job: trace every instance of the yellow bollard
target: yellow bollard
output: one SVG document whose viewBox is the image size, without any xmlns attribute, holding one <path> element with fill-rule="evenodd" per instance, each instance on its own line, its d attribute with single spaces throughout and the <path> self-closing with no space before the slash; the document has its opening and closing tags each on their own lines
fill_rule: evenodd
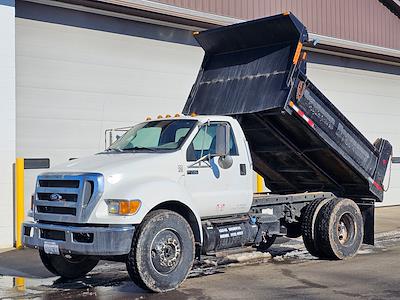
<svg viewBox="0 0 400 300">
<path fill-rule="evenodd" d="M 16 189 L 15 193 L 16 203 L 15 205 L 16 209 L 16 248 L 21 250 L 22 246 L 22 224 L 24 220 L 24 158 L 16 158 L 15 172 L 16 176 L 15 183 Z"/>
<path fill-rule="evenodd" d="M 257 173 L 256 176 L 257 177 L 256 182 L 256 189 L 257 193 L 259 193 L 263 192 L 264 188 L 263 187 L 264 180 L 262 176 Z"/>
<path fill-rule="evenodd" d="M 15 277 L 14 282 L 14 287 L 19 291 L 25 291 L 25 278 L 21 277 Z"/>
</svg>

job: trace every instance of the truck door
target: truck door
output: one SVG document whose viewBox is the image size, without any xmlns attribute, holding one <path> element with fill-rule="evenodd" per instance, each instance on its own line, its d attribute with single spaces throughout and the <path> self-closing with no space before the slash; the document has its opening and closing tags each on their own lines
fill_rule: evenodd
<svg viewBox="0 0 400 300">
<path fill-rule="evenodd" d="M 196 163 L 199 159 L 215 152 L 217 127 L 227 123 L 225 122 L 212 122 L 207 125 L 203 125 L 186 150 L 186 164 L 185 185 L 187 189 L 191 194 L 195 206 L 201 217 L 230 214 L 244 212 L 248 211 L 252 195 L 251 172 L 249 163 L 245 153 L 239 153 L 237 143 L 232 129 L 230 129 L 229 148 L 229 154 L 233 160 L 233 164 L 228 168 L 222 168 L 218 162 L 219 157 L 215 156 Z"/>
</svg>

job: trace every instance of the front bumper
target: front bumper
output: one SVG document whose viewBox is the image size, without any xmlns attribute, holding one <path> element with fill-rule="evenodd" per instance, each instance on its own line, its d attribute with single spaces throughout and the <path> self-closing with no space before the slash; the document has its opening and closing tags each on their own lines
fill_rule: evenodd
<svg viewBox="0 0 400 300">
<path fill-rule="evenodd" d="M 28 247 L 38 249 L 43 249 L 45 241 L 58 244 L 60 252 L 85 255 L 92 255 L 105 256 L 122 255 L 127 254 L 131 249 L 131 245 L 135 227 L 127 225 L 119 227 L 83 227 L 64 225 L 57 225 L 32 222 L 25 222 L 23 225 L 23 244 Z"/>
</svg>

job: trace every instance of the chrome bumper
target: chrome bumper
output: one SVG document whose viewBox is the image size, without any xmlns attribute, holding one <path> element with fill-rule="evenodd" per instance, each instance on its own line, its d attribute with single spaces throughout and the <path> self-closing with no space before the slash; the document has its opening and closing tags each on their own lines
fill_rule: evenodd
<svg viewBox="0 0 400 300">
<path fill-rule="evenodd" d="M 135 228 L 134 226 L 108 227 L 82 227 L 63 225 L 56 225 L 31 222 L 25 222 L 22 229 L 23 243 L 26 247 L 38 249 L 43 249 L 45 241 L 57 244 L 61 252 L 68 253 L 86 255 L 97 255 L 101 256 L 122 255 L 129 253 Z"/>
</svg>

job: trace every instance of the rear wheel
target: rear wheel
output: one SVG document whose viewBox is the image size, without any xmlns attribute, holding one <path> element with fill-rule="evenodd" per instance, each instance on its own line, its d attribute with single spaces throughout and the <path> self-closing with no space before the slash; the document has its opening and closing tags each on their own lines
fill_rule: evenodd
<svg viewBox="0 0 400 300">
<path fill-rule="evenodd" d="M 302 216 L 302 221 L 301 226 L 303 242 L 304 242 L 306 248 L 310 254 L 314 256 L 319 257 L 324 256 L 319 247 L 316 240 L 316 223 L 317 217 L 322 207 L 334 198 L 328 198 L 326 199 L 317 199 L 311 202 L 306 208 Z"/>
<path fill-rule="evenodd" d="M 132 244 L 132 249 L 128 255 L 127 262 L 127 269 L 131 278 L 136 284 L 142 288 L 157 292 L 166 292 L 177 288 L 186 278 L 192 266 L 195 254 L 194 237 L 190 226 L 182 216 L 174 212 L 166 210 L 158 210 L 150 213 L 142 223 L 135 235 Z"/>
<path fill-rule="evenodd" d="M 55 275 L 60 276 L 67 279 L 75 279 L 81 277 L 85 275 L 89 272 L 97 265 L 99 260 L 95 258 L 89 256 L 81 255 L 63 254 L 59 255 L 52 255 L 46 254 L 43 250 L 39 250 L 39 255 L 41 259 L 43 264 L 49 271 Z"/>
<path fill-rule="evenodd" d="M 316 239 L 320 250 L 323 255 L 322 257 L 332 259 L 345 259 L 356 255 L 362 243 L 363 237 L 363 219 L 359 208 L 355 202 L 349 199 L 338 198 L 326 203 L 322 208 L 317 218 L 317 226 Z"/>
</svg>

